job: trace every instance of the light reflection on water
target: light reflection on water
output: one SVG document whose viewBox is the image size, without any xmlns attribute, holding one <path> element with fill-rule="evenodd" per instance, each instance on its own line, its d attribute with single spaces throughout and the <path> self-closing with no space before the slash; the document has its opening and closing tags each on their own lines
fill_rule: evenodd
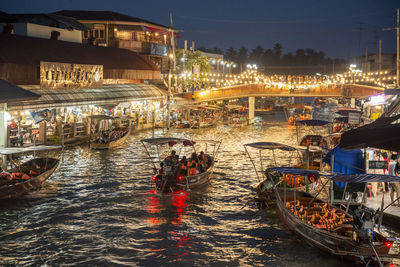
<svg viewBox="0 0 400 267">
<path fill-rule="evenodd" d="M 244 152 L 243 144 L 258 141 L 271 141 L 292 144 L 296 143 L 295 130 L 286 124 L 280 116 L 263 125 L 232 129 L 222 126 L 215 128 L 195 130 L 173 130 L 167 134 L 171 136 L 221 140 L 222 144 L 213 181 L 199 191 L 179 192 L 168 195 L 156 194 L 151 180 L 152 168 L 141 146 L 140 139 L 151 137 L 152 131 L 141 132 L 131 136 L 125 148 L 106 151 L 95 151 L 82 146 L 66 150 L 63 165 L 44 185 L 42 190 L 27 195 L 24 199 L 4 202 L 0 207 L 0 264 L 41 265 L 124 265 L 128 266 L 145 265 L 182 265 L 307 266 L 336 266 L 344 263 L 300 242 L 284 228 L 274 209 L 260 212 L 250 200 L 256 195 L 253 187 L 257 182 L 253 169 Z M 164 131 L 156 130 L 155 134 L 160 137 Z"/>
</svg>

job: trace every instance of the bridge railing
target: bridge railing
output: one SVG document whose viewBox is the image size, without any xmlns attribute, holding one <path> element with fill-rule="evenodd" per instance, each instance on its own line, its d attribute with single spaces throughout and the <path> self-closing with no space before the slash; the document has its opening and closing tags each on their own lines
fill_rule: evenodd
<svg viewBox="0 0 400 267">
<path fill-rule="evenodd" d="M 278 85 L 266 86 L 263 84 L 246 84 L 244 85 L 240 85 L 228 87 L 202 90 L 191 93 L 180 94 L 179 96 L 191 100 L 198 102 L 221 100 L 226 99 L 241 98 L 251 96 L 277 96 L 312 97 L 325 96 L 338 97 L 342 96 L 363 97 L 379 93 L 383 90 L 375 87 L 368 87 L 360 85 L 344 85 L 344 86 L 335 84 L 327 85 L 311 85 L 310 87 L 304 88 L 289 89 Z"/>
</svg>

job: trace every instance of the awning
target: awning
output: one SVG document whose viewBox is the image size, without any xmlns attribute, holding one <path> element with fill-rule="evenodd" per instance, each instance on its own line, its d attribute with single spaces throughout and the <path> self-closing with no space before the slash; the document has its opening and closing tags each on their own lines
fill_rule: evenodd
<svg viewBox="0 0 400 267">
<path fill-rule="evenodd" d="M 388 175 L 376 174 L 351 174 L 353 175 L 339 174 L 339 173 L 335 175 L 337 176 L 329 177 L 332 181 L 339 182 L 356 183 L 377 182 L 400 182 L 400 177 Z"/>
<path fill-rule="evenodd" d="M 36 152 L 53 150 L 62 148 L 62 146 L 49 146 L 42 145 L 38 146 L 20 147 L 14 147 L 0 148 L 0 155 L 10 155 L 26 153 Z"/>
<path fill-rule="evenodd" d="M 18 86 L 8 82 L 2 79 L 0 79 L 0 103 L 5 103 L 27 100 L 37 99 L 41 96 L 28 90 L 22 88 Z"/>
<path fill-rule="evenodd" d="M 355 129 L 343 133 L 341 138 L 340 145 L 343 149 L 366 148 L 368 147 L 384 149 L 392 151 L 400 151 L 400 123 L 392 123 L 395 121 L 400 119 L 400 115 L 392 117 L 383 117 L 371 123 Z"/>
<path fill-rule="evenodd" d="M 30 89 L 30 90 L 40 94 L 40 98 L 36 100 L 24 101 L 8 104 L 9 110 L 16 110 L 31 109 L 46 108 L 65 107 L 89 105 L 100 105 L 115 104 L 138 100 L 157 100 L 162 99 L 166 96 L 167 92 L 154 85 L 148 84 L 119 84 L 115 85 L 105 85 L 101 88 L 68 89 L 58 90 L 50 90 Z"/>
<path fill-rule="evenodd" d="M 282 144 L 270 142 L 258 142 L 254 143 L 251 143 L 243 145 L 246 146 L 252 147 L 257 149 L 266 150 L 264 149 L 269 150 L 277 149 L 287 151 L 296 151 L 296 148 L 294 148 L 290 146 Z"/>
<path fill-rule="evenodd" d="M 179 138 L 167 137 L 161 137 L 163 138 L 158 138 L 142 139 L 141 142 L 146 143 L 153 145 L 162 145 L 167 144 L 171 147 L 178 143 L 182 143 L 185 146 L 193 146 L 196 142 L 191 140 Z"/>
</svg>

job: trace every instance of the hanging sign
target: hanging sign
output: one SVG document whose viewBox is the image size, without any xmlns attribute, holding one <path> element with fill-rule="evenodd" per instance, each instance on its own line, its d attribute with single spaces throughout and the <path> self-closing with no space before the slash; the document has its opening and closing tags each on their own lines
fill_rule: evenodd
<svg viewBox="0 0 400 267">
<path fill-rule="evenodd" d="M 386 169 L 388 168 L 388 164 L 387 161 L 369 161 L 369 169 Z"/>
<path fill-rule="evenodd" d="M 353 112 L 349 112 L 348 121 L 349 124 L 359 124 L 360 122 L 361 113 Z"/>
<path fill-rule="evenodd" d="M 67 63 L 49 62 L 40 61 L 40 85 L 41 89 L 51 89 L 74 88 L 102 88 L 103 76 L 103 65 L 73 64 Z"/>
</svg>

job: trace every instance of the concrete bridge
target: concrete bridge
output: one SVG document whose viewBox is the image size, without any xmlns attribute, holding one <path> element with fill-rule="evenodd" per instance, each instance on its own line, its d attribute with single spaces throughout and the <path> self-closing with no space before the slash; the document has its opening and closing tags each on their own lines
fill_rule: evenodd
<svg viewBox="0 0 400 267">
<path fill-rule="evenodd" d="M 277 86 L 266 86 L 263 84 L 246 84 L 242 85 L 238 85 L 227 87 L 210 89 L 197 91 L 193 93 L 184 93 L 174 95 L 197 103 L 230 99 L 234 99 L 248 97 L 266 96 L 277 97 L 343 97 L 362 98 L 377 94 L 384 92 L 384 88 L 357 84 L 331 85 L 326 86 L 324 85 L 313 85 L 306 89 L 292 89 L 280 88 Z"/>
</svg>

